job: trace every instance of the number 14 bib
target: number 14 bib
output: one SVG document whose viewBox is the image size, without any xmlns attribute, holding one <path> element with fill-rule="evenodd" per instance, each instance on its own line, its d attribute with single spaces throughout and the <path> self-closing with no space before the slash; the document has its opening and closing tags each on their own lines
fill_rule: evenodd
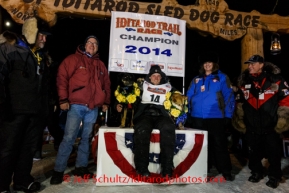
<svg viewBox="0 0 289 193">
<path fill-rule="evenodd" d="M 143 86 L 142 103 L 147 103 L 159 105 L 163 105 L 164 100 L 165 102 L 165 97 L 166 93 L 170 91 L 171 90 L 171 86 L 170 83 L 168 83 L 160 85 L 154 85 L 149 83 L 145 81 L 144 80 Z"/>
</svg>

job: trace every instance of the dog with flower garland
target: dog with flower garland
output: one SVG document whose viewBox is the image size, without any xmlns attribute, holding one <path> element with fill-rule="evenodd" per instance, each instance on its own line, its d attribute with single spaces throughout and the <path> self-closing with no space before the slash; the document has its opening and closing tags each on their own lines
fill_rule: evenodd
<svg viewBox="0 0 289 193">
<path fill-rule="evenodd" d="M 119 127 L 123 128 L 126 127 L 133 127 L 133 117 L 134 113 L 135 105 L 138 102 L 140 94 L 140 89 L 138 85 L 134 80 L 134 75 L 129 73 L 120 73 L 118 76 L 118 81 L 119 85 L 118 85 L 116 90 L 115 90 L 114 94 L 118 103 L 116 106 L 117 111 L 122 113 L 121 114 L 121 122 Z"/>
<path fill-rule="evenodd" d="M 170 114 L 174 120 L 176 125 L 178 129 L 182 130 L 186 129 L 184 127 L 185 122 L 187 118 L 188 107 L 187 106 L 188 102 L 187 100 L 187 96 L 182 95 L 182 93 L 178 91 L 173 91 L 175 92 L 170 92 L 166 93 L 166 99 L 164 102 L 164 106 L 165 108 Z"/>
</svg>

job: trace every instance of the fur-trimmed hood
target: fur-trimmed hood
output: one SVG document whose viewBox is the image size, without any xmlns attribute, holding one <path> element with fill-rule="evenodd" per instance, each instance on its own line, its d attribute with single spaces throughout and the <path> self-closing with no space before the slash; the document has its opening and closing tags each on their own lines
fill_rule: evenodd
<svg viewBox="0 0 289 193">
<path fill-rule="evenodd" d="M 263 73 L 270 74 L 274 74 L 276 75 L 281 73 L 281 69 L 272 63 L 270 62 L 264 62 L 264 66 L 262 70 Z M 250 73 L 249 75 L 249 70 L 247 69 L 238 77 L 237 84 L 239 86 L 241 86 L 245 80 L 249 77 Z"/>
</svg>

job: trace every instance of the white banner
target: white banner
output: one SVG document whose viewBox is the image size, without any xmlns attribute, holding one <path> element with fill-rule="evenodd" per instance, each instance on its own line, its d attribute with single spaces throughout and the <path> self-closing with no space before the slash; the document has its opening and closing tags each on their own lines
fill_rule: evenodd
<svg viewBox="0 0 289 193">
<path fill-rule="evenodd" d="M 164 73 L 169 76 L 184 77 L 185 65 L 185 45 L 186 21 L 164 16 L 151 15 L 125 12 L 118 12 L 112 11 L 111 22 L 110 41 L 109 64 L 109 71 L 134 73 L 143 74 L 148 74 L 151 65 L 159 65 Z"/>
</svg>

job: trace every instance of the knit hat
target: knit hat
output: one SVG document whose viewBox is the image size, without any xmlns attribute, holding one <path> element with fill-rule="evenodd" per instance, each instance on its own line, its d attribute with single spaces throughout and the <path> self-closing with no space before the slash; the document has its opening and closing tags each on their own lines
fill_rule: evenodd
<svg viewBox="0 0 289 193">
<path fill-rule="evenodd" d="M 198 58 L 200 64 L 202 65 L 207 62 L 211 62 L 216 63 L 218 64 L 219 62 L 219 58 L 217 54 L 213 52 L 209 52 L 207 53 L 202 53 Z"/>
<path fill-rule="evenodd" d="M 155 73 L 159 73 L 163 78 L 166 76 L 165 74 L 161 69 L 159 65 L 155 65 L 151 66 L 148 76 L 150 77 L 151 75 Z"/>
<path fill-rule="evenodd" d="M 84 44 L 86 44 L 88 40 L 88 39 L 93 38 L 97 41 L 99 47 L 99 41 L 97 37 L 93 35 L 89 35 L 85 40 Z"/>
</svg>

